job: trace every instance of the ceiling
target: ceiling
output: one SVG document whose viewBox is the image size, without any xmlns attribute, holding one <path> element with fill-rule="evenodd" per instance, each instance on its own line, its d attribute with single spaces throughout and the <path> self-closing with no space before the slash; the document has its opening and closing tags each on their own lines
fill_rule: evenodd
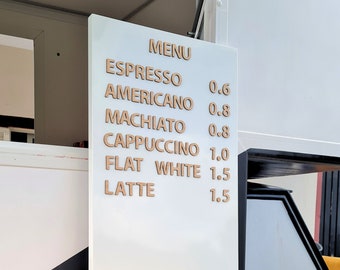
<svg viewBox="0 0 340 270">
<path fill-rule="evenodd" d="M 186 35 L 188 31 L 191 31 L 195 16 L 196 0 L 19 0 L 17 1 L 61 10 L 80 14 L 84 15 L 88 15 L 92 13 L 130 22 L 182 35 Z"/>
</svg>

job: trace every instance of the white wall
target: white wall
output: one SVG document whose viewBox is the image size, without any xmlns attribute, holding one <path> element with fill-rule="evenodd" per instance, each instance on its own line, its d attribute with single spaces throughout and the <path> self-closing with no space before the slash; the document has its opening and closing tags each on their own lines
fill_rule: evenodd
<svg viewBox="0 0 340 270">
<path fill-rule="evenodd" d="M 243 152 L 249 148 L 260 148 L 340 157 L 340 126 L 338 122 L 340 115 L 340 93 L 339 89 L 340 81 L 340 37 L 339 33 L 340 17 L 340 2 L 333 0 L 320 1 L 316 0 L 302 0 L 298 1 L 290 0 L 228 0 L 228 44 L 238 49 L 239 68 L 238 72 L 239 86 L 239 152 Z M 295 185 L 293 196 L 313 236 L 314 233 L 316 180 L 302 175 L 303 180 L 292 177 L 290 183 Z M 281 179 L 272 179 L 271 185 L 279 185 L 289 183 Z"/>
<path fill-rule="evenodd" d="M 41 270 L 52 269 L 78 253 L 88 246 L 88 168 L 87 149 L 61 147 L 57 146 L 48 146 L 33 144 L 26 144 L 0 141 L 0 265 L 0 269 L 18 269 Z"/>
<path fill-rule="evenodd" d="M 35 132 L 36 142 L 45 144 L 66 145 L 70 146 L 73 142 L 87 139 L 88 128 L 87 121 L 87 17 L 64 13 L 17 3 L 10 1 L 0 1 L 0 34 L 4 34 L 34 39 L 35 87 Z"/>
<path fill-rule="evenodd" d="M 30 118 L 34 118 L 34 71 L 33 50 L 13 47 L 1 45 L 1 40 L 0 43 L 0 97 L 0 115 L 14 116 Z"/>
<path fill-rule="evenodd" d="M 247 131 L 340 143 L 340 127 L 337 123 L 340 116 L 340 108 L 339 104 L 340 96 L 339 88 L 340 82 L 340 38 L 339 34 L 340 16 L 340 2 L 333 0 L 320 1 L 316 0 L 304 0 L 300 1 L 288 0 L 229 0 L 229 45 L 238 48 L 239 54 L 239 127 L 241 131 Z"/>
</svg>

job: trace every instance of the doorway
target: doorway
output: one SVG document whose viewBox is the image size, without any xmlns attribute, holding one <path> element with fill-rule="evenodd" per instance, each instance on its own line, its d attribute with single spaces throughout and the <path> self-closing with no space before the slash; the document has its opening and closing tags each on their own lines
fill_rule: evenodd
<svg viewBox="0 0 340 270">
<path fill-rule="evenodd" d="M 7 35 L 0 34 L 0 97 L 0 140 L 23 142 L 34 142 L 34 54 L 34 47 L 33 40 Z"/>
</svg>

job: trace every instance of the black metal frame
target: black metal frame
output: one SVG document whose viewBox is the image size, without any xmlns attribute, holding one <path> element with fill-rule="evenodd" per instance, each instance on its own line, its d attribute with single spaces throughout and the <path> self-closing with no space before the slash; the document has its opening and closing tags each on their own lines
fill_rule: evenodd
<svg viewBox="0 0 340 270">
<path fill-rule="evenodd" d="M 322 190 L 321 208 L 320 225 L 320 230 L 319 241 L 323 248 L 322 253 L 323 255 L 340 257 L 340 171 L 330 171 L 323 173 Z"/>
<path fill-rule="evenodd" d="M 19 117 L 13 116 L 0 115 L 0 127 L 17 127 L 21 128 L 34 129 L 34 119 L 30 118 Z"/>
<path fill-rule="evenodd" d="M 239 270 L 245 270 L 245 259 L 246 253 L 245 255 L 246 247 L 246 224 L 247 202 L 247 190 L 248 168 L 248 151 L 241 153 L 238 157 L 238 197 L 239 195 L 238 202 L 238 206 L 239 238 Z"/>
<path fill-rule="evenodd" d="M 197 4 L 195 16 L 192 28 L 193 29 L 189 32 L 187 32 L 187 35 L 190 37 L 194 37 L 197 29 L 199 27 L 198 23 L 201 11 L 202 11 L 204 0 L 199 0 L 198 4 Z M 199 40 L 201 33 L 201 31 L 200 30 L 197 37 Z"/>
<path fill-rule="evenodd" d="M 248 179 L 254 179 L 279 176 L 304 174 L 305 173 L 326 172 L 324 171 L 340 170 L 340 158 L 336 157 L 299 153 L 262 149 L 250 149 L 240 154 L 238 158 L 238 170 L 239 192 L 239 270 L 245 270 L 246 231 L 246 218 L 247 208 L 246 204 L 248 191 Z M 312 252 L 316 252 L 317 248 L 310 244 L 310 238 L 307 240 L 308 246 L 313 246 Z M 306 231 L 305 225 L 302 225 L 304 234 L 309 234 L 308 230 Z M 323 267 L 325 266 L 322 257 L 321 258 L 322 262 L 318 262 L 317 264 Z M 294 220 L 300 220 L 301 217 L 299 213 L 300 218 L 294 218 Z M 313 257 L 320 259 L 319 255 Z"/>
</svg>

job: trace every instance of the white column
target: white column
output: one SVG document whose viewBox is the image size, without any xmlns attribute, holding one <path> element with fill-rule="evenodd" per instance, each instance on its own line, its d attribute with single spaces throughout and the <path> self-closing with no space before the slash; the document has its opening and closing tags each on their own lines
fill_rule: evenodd
<svg viewBox="0 0 340 270">
<path fill-rule="evenodd" d="M 203 39 L 207 41 L 225 45 L 228 45 L 228 0 L 205 0 L 203 5 L 204 14 Z"/>
</svg>

